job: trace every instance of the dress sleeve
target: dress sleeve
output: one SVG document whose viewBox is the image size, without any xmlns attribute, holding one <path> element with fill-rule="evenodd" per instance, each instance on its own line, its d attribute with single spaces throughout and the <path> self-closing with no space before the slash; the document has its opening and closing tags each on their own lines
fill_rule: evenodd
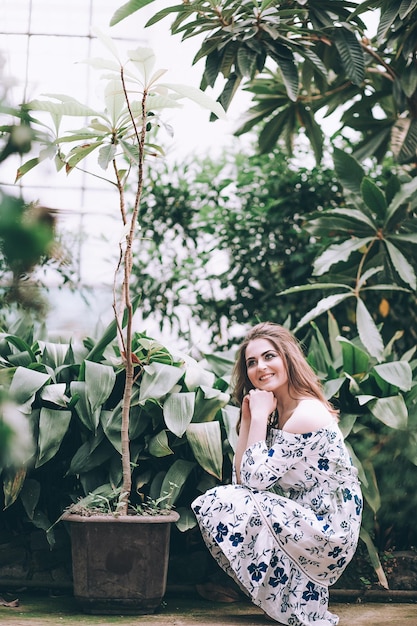
<svg viewBox="0 0 417 626">
<path fill-rule="evenodd" d="M 273 487 L 285 473 L 296 466 L 299 461 L 305 456 L 305 444 L 303 440 L 296 439 L 290 442 L 283 436 L 278 436 L 271 447 L 269 449 L 265 441 L 261 441 L 257 442 L 248 448 L 245 452 L 242 459 L 240 476 L 242 484 L 251 488 L 264 490 Z"/>
</svg>

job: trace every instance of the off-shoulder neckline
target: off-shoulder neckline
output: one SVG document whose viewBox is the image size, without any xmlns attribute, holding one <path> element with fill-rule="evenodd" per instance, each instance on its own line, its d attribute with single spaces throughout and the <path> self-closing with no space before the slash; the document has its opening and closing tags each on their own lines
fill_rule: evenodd
<svg viewBox="0 0 417 626">
<path fill-rule="evenodd" d="M 272 427 L 271 430 L 286 436 L 292 436 L 298 438 L 307 438 L 311 437 L 315 435 L 321 434 L 325 431 L 338 431 L 339 429 L 337 420 L 333 420 L 328 424 L 314 431 L 310 431 L 305 433 L 292 433 L 279 428 Z"/>
</svg>

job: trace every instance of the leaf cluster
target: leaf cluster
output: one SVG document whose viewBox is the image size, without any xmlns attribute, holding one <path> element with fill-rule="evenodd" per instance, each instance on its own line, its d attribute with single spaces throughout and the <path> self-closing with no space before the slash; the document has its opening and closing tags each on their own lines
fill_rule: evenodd
<svg viewBox="0 0 417 626">
<path fill-rule="evenodd" d="M 46 531 L 72 502 L 82 507 L 90 504 L 96 510 L 114 510 L 123 481 L 120 459 L 123 397 L 125 370 L 115 339 L 115 324 L 111 323 L 100 339 L 86 338 L 82 344 L 33 340 L 33 333 L 21 327 L 19 336 L 3 332 L 0 337 L 1 369 L 10 397 L 28 425 L 34 440 L 34 450 L 25 463 L 1 465 L 5 509 L 10 509 L 18 501 L 25 511 L 28 519 Z M 237 417 L 229 403 L 228 383 L 208 369 L 206 363 L 200 363 L 187 356 L 173 356 L 165 347 L 145 335 L 136 333 L 133 339 L 133 354 L 135 378 L 130 409 L 129 434 L 131 454 L 132 492 L 129 496 L 130 505 L 138 514 L 147 512 L 153 500 L 163 509 L 178 505 L 181 518 L 177 525 L 183 530 L 195 524 L 188 506 L 190 498 L 210 484 L 214 485 L 229 473 L 233 451 L 227 434 L 232 440 Z M 53 533 L 48 533 L 49 539 L 53 543 Z M 81 504 L 80 497 L 88 497 Z"/>
<path fill-rule="evenodd" d="M 336 111 L 342 112 L 342 125 L 348 135 L 353 128 L 359 135 L 356 157 L 360 160 L 373 154 L 380 162 L 390 149 L 399 163 L 416 162 L 417 134 L 417 69 L 415 49 L 417 7 L 414 0 L 404 0 L 394 3 L 387 0 L 367 0 L 360 2 L 309 0 L 264 1 L 248 0 L 244 2 L 233 0 L 218 2 L 196 0 L 167 7 L 155 14 L 148 22 L 148 27 L 167 17 L 172 17 L 171 32 L 187 39 L 197 36 L 204 37 L 193 61 L 206 60 L 201 82 L 202 88 L 214 87 L 220 75 L 225 79 L 219 100 L 227 110 L 240 85 L 252 93 L 254 102 L 237 134 L 243 134 L 254 128 L 259 136 L 260 151 L 267 152 L 279 141 L 292 153 L 294 138 L 304 132 L 318 161 L 323 157 L 324 125 L 317 122 L 317 113 L 327 116 Z M 134 0 L 122 6 L 112 18 L 113 25 L 151 2 Z M 366 17 L 371 13 L 380 16 L 376 35 L 371 39 L 366 38 Z"/>
<path fill-rule="evenodd" d="M 415 213 L 417 205 L 415 199 L 417 180 L 403 174 L 401 178 L 392 175 L 384 189 L 369 177 L 353 157 L 341 150 L 335 149 L 334 154 L 335 167 L 346 194 L 346 206 L 318 212 L 310 217 L 305 227 L 312 234 L 325 240 L 324 251 L 315 259 L 313 275 L 323 276 L 324 280 L 307 285 L 300 285 L 284 291 L 285 295 L 315 290 L 335 292 L 321 299 L 314 308 L 305 314 L 296 326 L 296 330 L 348 299 L 355 299 L 355 320 L 361 342 L 375 358 L 380 359 L 383 352 L 383 339 L 364 300 L 367 292 L 394 294 L 401 291 L 415 293 L 417 285 L 415 255 L 417 236 Z M 335 282 L 340 265 L 350 263 L 351 283 L 347 280 Z"/>
</svg>

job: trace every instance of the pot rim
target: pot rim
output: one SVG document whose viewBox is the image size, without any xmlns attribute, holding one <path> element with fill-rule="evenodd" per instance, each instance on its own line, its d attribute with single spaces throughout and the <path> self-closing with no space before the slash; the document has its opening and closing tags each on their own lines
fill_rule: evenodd
<svg viewBox="0 0 417 626">
<path fill-rule="evenodd" d="M 122 523 L 139 524 L 150 524 L 173 523 L 179 520 L 180 516 L 178 512 L 174 511 L 170 511 L 166 514 L 156 515 L 141 514 L 125 515 L 116 516 L 111 514 L 106 514 L 82 515 L 74 513 L 70 511 L 66 511 L 61 515 L 61 520 L 65 522 L 86 523 L 114 523 L 118 524 Z"/>
</svg>

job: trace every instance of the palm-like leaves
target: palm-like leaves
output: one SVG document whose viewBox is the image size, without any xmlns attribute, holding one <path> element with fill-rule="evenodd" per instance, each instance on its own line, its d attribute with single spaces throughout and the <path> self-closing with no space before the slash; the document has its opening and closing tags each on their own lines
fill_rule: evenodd
<svg viewBox="0 0 417 626">
<path fill-rule="evenodd" d="M 360 339 L 371 355 L 378 359 L 382 358 L 383 346 L 381 336 L 363 299 L 366 292 L 373 291 L 417 290 L 416 268 L 410 260 L 410 251 L 417 243 L 417 235 L 415 223 L 409 216 L 417 190 L 417 179 L 411 179 L 401 184 L 397 181 L 396 192 L 391 198 L 368 177 L 352 156 L 335 149 L 335 167 L 344 185 L 348 206 L 316 213 L 306 224 L 306 229 L 314 236 L 325 237 L 332 242 L 314 262 L 314 275 L 321 276 L 328 273 L 336 264 L 349 262 L 354 256 L 355 275 L 351 284 L 334 283 L 329 275 L 326 281 L 292 288 L 282 292 L 286 294 L 317 289 L 337 292 L 325 297 L 298 322 L 297 329 L 349 298 L 356 298 L 356 322 Z M 381 258 L 389 272 L 398 279 L 395 283 L 381 284 L 376 278 L 384 269 Z M 350 208 L 350 202 L 354 203 L 355 208 Z"/>
<path fill-rule="evenodd" d="M 311 0 L 274 3 L 258 1 L 214 3 L 208 0 L 177 3 L 158 12 L 147 24 L 151 25 L 166 17 L 174 17 L 171 28 L 173 34 L 180 34 L 185 39 L 204 34 L 204 39 L 193 61 L 205 58 L 206 62 L 201 87 L 213 86 L 221 74 L 227 80 L 218 99 L 226 109 L 242 81 L 247 80 L 246 86 L 254 95 L 255 103 L 238 133 L 246 132 L 259 122 L 265 126 L 259 149 L 266 152 L 281 138 L 291 150 L 293 137 L 303 128 L 314 150 L 316 159 L 321 159 L 323 136 L 313 121 L 314 113 L 320 109 L 329 113 L 344 105 L 343 124 L 361 132 L 362 138 L 356 154 L 359 159 L 374 154 L 380 161 L 391 146 L 398 162 L 405 163 L 416 160 L 417 136 L 416 124 L 417 68 L 415 57 L 415 26 L 417 14 L 417 3 L 413 0 L 392 3 L 388 0 L 369 0 L 359 3 Z M 376 36 L 371 42 L 363 37 L 365 27 L 360 16 L 367 11 L 380 11 L 380 19 Z M 111 23 L 115 24 L 145 6 L 151 4 L 152 0 L 132 0 L 116 11 Z M 264 81 L 269 70 L 275 74 L 275 80 Z M 353 103 L 346 111 L 346 102 Z"/>
</svg>

